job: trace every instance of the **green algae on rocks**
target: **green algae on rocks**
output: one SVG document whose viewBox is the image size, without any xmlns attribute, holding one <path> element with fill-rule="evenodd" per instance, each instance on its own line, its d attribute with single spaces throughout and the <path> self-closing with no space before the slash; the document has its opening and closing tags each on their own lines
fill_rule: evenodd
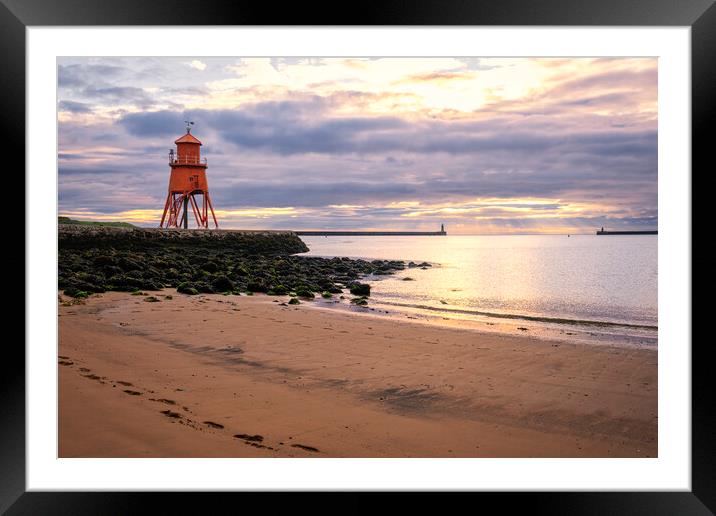
<svg viewBox="0 0 716 516">
<path fill-rule="evenodd" d="M 357 281 L 369 275 L 391 274 L 406 267 L 404 261 L 388 260 L 360 260 L 344 258 L 325 258 L 296 255 L 308 251 L 304 242 L 292 232 L 152 229 L 61 224 L 58 231 L 59 271 L 58 288 L 68 295 L 112 291 L 156 291 L 165 288 L 176 288 L 179 293 L 194 295 L 201 293 L 266 293 L 270 295 L 285 295 L 292 292 L 303 298 L 312 299 L 317 294 L 328 298 L 328 293 L 341 294 L 347 287 L 356 295 L 370 295 L 370 285 Z"/>
</svg>

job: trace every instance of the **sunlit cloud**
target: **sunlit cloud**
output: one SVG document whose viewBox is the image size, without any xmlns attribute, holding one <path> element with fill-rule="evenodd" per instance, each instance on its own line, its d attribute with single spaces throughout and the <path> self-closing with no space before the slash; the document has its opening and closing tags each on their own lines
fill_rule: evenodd
<svg viewBox="0 0 716 516">
<path fill-rule="evenodd" d="M 202 71 L 206 69 L 207 65 L 201 61 L 199 60 L 193 60 L 187 64 L 194 69 Z"/>
<path fill-rule="evenodd" d="M 501 220 L 507 218 L 514 220 L 525 219 L 567 219 L 577 217 L 589 216 L 610 211 L 608 207 L 595 204 L 568 202 L 558 199 L 532 199 L 506 198 L 504 199 L 480 199 L 460 204 L 456 203 L 450 203 L 446 206 L 417 206 L 418 209 L 411 209 L 400 214 L 400 216 L 412 218 L 442 216 L 452 219 L 462 218 L 476 220 Z"/>
<path fill-rule="evenodd" d="M 108 222 L 114 222 L 121 221 L 133 223 L 145 223 L 149 221 L 158 220 L 162 214 L 162 210 L 158 209 L 133 209 L 110 214 L 86 210 L 67 210 L 61 211 L 60 215 L 80 220 L 88 220 Z"/>
</svg>

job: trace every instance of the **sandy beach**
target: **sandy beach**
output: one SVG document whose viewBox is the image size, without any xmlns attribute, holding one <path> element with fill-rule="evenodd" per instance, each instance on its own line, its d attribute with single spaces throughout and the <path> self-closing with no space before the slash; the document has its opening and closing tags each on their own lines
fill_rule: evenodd
<svg viewBox="0 0 716 516">
<path fill-rule="evenodd" d="M 162 302 L 146 303 L 145 298 L 115 291 L 94 295 L 80 304 L 59 303 L 59 457 L 653 457 L 657 455 L 657 351 L 577 344 L 427 325 L 390 317 L 367 317 L 336 310 L 279 304 L 288 297 L 203 295 L 187 296 L 170 289 L 154 294 Z"/>
</svg>

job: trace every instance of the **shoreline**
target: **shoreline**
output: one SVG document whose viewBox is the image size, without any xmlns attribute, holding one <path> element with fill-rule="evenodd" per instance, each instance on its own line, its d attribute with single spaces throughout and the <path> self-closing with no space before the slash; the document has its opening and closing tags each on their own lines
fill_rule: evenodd
<svg viewBox="0 0 716 516">
<path fill-rule="evenodd" d="M 59 378 L 59 455 L 63 457 L 219 457 L 242 456 L 271 457 L 654 457 L 657 452 L 657 351 L 560 342 L 527 336 L 509 336 L 431 325 L 377 315 L 369 318 L 308 305 L 281 306 L 281 299 L 265 296 L 182 295 L 169 288 L 154 294 L 161 302 L 144 302 L 144 297 L 115 292 L 94 295 L 83 302 L 60 307 Z"/>
<path fill-rule="evenodd" d="M 601 346 L 632 349 L 649 349 L 658 351 L 658 338 L 644 335 L 636 336 L 619 333 L 611 334 L 603 330 L 636 327 L 633 325 L 612 323 L 606 324 L 577 324 L 571 325 L 560 322 L 552 324 L 539 318 L 511 316 L 505 317 L 486 315 L 482 317 L 447 317 L 464 312 L 460 310 L 445 310 L 443 314 L 440 308 L 403 305 L 371 297 L 368 306 L 357 306 L 348 302 L 317 299 L 304 303 L 312 309 L 339 311 L 356 315 L 440 327 L 491 335 L 520 336 L 547 341 L 552 341 L 589 346 Z M 468 312 L 471 316 L 476 312 Z"/>
</svg>

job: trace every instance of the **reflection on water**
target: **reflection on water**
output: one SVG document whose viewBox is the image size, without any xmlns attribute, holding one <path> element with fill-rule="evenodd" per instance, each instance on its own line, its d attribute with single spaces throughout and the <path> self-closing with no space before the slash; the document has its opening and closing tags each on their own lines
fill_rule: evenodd
<svg viewBox="0 0 716 516">
<path fill-rule="evenodd" d="M 619 334 L 644 338 L 644 342 L 656 342 L 657 310 L 657 236 L 645 235 L 614 236 L 578 235 L 569 237 L 560 235 L 518 236 L 371 237 L 301 237 L 311 250 L 307 255 L 360 257 L 370 259 L 398 259 L 430 262 L 434 266 L 428 269 L 412 268 L 394 276 L 375 278 L 372 291 L 373 302 L 410 312 L 436 315 L 453 319 L 506 321 L 541 323 L 543 327 L 586 326 L 600 334 Z"/>
</svg>

